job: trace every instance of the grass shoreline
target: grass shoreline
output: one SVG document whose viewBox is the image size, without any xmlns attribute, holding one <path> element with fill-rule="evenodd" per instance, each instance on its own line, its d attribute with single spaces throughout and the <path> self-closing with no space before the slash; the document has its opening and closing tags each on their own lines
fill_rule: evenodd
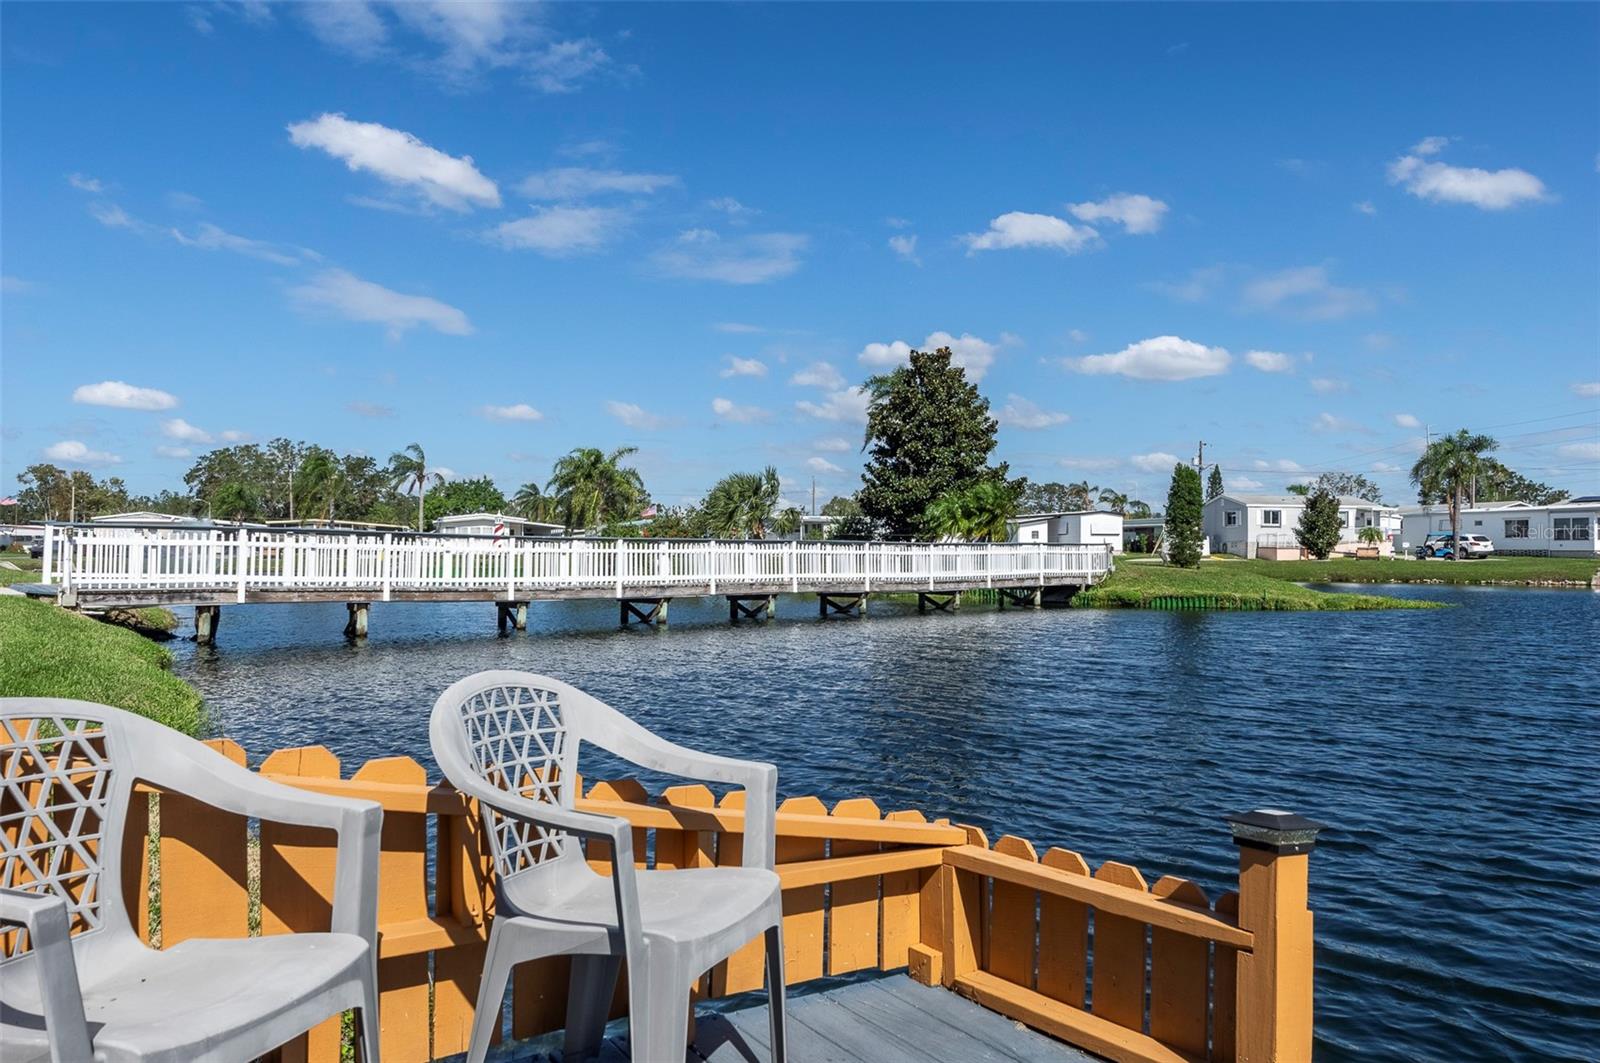
<svg viewBox="0 0 1600 1063">
<path fill-rule="evenodd" d="M 1201 562 L 1201 570 L 1222 568 L 1234 573 L 1251 573 L 1273 579 L 1301 583 L 1332 583 L 1525 586 L 1536 587 L 1565 586 L 1580 587 L 1593 586 L 1600 571 L 1600 558 L 1503 557 L 1457 561 L 1431 560 L 1331 558 L 1324 561 L 1272 561 L 1213 556 Z M 1158 562 L 1123 559 L 1118 564 L 1152 565 Z"/>
<path fill-rule="evenodd" d="M 133 630 L 61 609 L 51 602 L 3 595 L 0 608 L 0 696 L 73 698 L 124 708 L 193 736 L 201 732 L 205 719 L 201 697 L 195 689 L 171 671 L 173 657 L 168 650 Z"/>
<path fill-rule="evenodd" d="M 1442 608 L 1438 602 L 1364 594 L 1335 594 L 1314 590 L 1288 578 L 1276 578 L 1226 563 L 1204 564 L 1198 569 L 1176 568 L 1155 562 L 1121 561 L 1104 582 L 1073 595 L 1072 606 L 1079 608 L 1169 608 L 1262 611 L 1344 611 Z"/>
</svg>

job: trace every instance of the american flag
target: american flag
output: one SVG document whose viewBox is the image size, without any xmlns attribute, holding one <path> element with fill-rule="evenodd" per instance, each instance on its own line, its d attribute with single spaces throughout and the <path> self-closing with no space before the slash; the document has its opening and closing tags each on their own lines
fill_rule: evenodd
<svg viewBox="0 0 1600 1063">
<path fill-rule="evenodd" d="M 7 496 L 9 497 L 0 498 L 0 506 L 14 506 L 18 504 L 16 498 Z"/>
<path fill-rule="evenodd" d="M 651 505 L 644 510 L 641 514 L 641 519 L 647 519 L 657 517 L 657 506 Z"/>
</svg>

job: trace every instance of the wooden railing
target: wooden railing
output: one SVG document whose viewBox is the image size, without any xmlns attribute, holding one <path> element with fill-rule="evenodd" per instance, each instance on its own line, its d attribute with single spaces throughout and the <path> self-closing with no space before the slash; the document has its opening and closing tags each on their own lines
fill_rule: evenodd
<svg viewBox="0 0 1600 1063">
<path fill-rule="evenodd" d="M 47 525 L 42 580 L 70 590 L 206 591 L 232 593 L 242 602 L 250 592 L 344 592 L 372 600 L 389 600 L 394 593 L 481 590 L 512 600 L 558 591 L 592 591 L 624 598 L 630 591 L 693 588 L 712 594 L 754 587 L 778 591 L 841 587 L 916 590 L 950 583 L 981 587 L 998 581 L 1093 582 L 1111 569 L 1111 552 L 1105 545 L 537 538 L 342 532 L 326 530 L 189 529 L 166 526 Z"/>
<path fill-rule="evenodd" d="M 1167 878 L 1147 892 L 1137 869 L 1107 862 L 1092 876 L 1081 857 L 1057 848 L 1037 862 L 1028 843 L 1008 836 L 989 849 L 982 832 L 909 810 L 884 813 L 868 798 L 840 801 L 830 810 L 815 796 L 784 800 L 777 815 L 777 861 L 784 892 L 786 975 L 790 984 L 870 969 L 907 968 L 925 984 L 942 984 L 1029 1025 L 1115 1059 L 1298 1060 L 1310 1037 L 1310 915 L 1304 911 L 1304 855 L 1297 878 L 1290 857 L 1242 857 L 1241 889 L 1208 908 L 1197 886 Z M 379 898 L 381 1037 L 386 1059 L 422 1061 L 466 1048 L 495 895 L 473 807 L 448 786 L 428 783 L 424 769 L 409 757 L 369 761 L 347 777 L 325 747 L 272 752 L 260 765 L 261 774 L 302 788 L 378 801 L 385 808 Z M 154 799 L 158 825 L 131 822 L 125 854 L 125 896 L 152 899 L 132 914 L 142 936 L 165 949 L 190 938 L 324 930 L 330 922 L 335 849 L 329 832 L 262 822 L 255 837 L 247 820 L 170 793 Z M 672 787 L 654 799 L 633 779 L 580 785 L 579 809 L 625 817 L 635 825 L 634 851 L 640 867 L 677 868 L 739 865 L 742 853 L 743 791 L 717 796 L 702 785 Z M 512 1033 L 521 1038 L 560 1028 L 565 1019 L 568 960 L 546 959 L 522 965 L 513 976 Z M 761 988 L 763 965 L 754 941 L 701 979 L 701 996 L 716 997 Z M 330 1063 L 339 1057 L 340 1025 L 331 1019 L 283 1050 L 283 1059 Z M 598 871 L 609 871 L 608 853 L 592 844 L 585 856 Z M 209 743 L 242 764 L 245 751 L 225 740 Z M 625 1014 L 625 993 L 619 985 L 613 1014 Z"/>
</svg>

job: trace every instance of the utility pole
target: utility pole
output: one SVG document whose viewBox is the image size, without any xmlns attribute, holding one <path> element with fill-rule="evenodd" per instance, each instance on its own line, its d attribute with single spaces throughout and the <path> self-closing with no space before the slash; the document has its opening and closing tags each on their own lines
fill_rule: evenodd
<svg viewBox="0 0 1600 1063">
<path fill-rule="evenodd" d="M 1205 467 L 1204 458 L 1204 453 L 1205 441 L 1201 440 L 1198 444 L 1197 458 L 1195 464 L 1198 471 L 1203 471 Z"/>
</svg>

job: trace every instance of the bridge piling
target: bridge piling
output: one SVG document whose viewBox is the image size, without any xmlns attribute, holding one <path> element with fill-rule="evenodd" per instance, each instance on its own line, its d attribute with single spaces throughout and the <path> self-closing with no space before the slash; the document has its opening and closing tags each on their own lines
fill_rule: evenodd
<svg viewBox="0 0 1600 1063">
<path fill-rule="evenodd" d="M 758 620 L 776 618 L 777 595 L 727 595 L 730 622 L 736 622 L 741 619 L 749 619 Z"/>
<path fill-rule="evenodd" d="M 344 636 L 348 639 L 364 639 L 368 636 L 370 604 L 365 602 L 349 602 L 347 606 L 348 616 L 347 623 L 344 629 Z"/>
<path fill-rule="evenodd" d="M 832 615 L 849 616 L 852 612 L 861 617 L 866 616 L 868 594 L 864 593 L 818 593 L 819 616 L 824 619 Z"/>
<path fill-rule="evenodd" d="M 918 592 L 918 613 L 926 613 L 930 607 L 936 611 L 949 612 L 958 610 L 960 605 L 960 592 Z"/>
<path fill-rule="evenodd" d="M 496 602 L 497 610 L 497 627 L 499 632 L 504 633 L 509 625 L 516 631 L 526 631 L 528 603 L 515 601 Z"/>
<path fill-rule="evenodd" d="M 197 645 L 215 645 L 216 632 L 220 622 L 221 607 L 212 605 L 200 605 L 195 607 L 195 641 Z"/>
<path fill-rule="evenodd" d="M 660 626 L 666 626 L 668 622 L 668 610 L 670 599 L 665 598 L 632 599 L 624 598 L 619 600 L 620 612 L 620 626 L 626 628 L 632 623 L 653 624 Z"/>
</svg>

